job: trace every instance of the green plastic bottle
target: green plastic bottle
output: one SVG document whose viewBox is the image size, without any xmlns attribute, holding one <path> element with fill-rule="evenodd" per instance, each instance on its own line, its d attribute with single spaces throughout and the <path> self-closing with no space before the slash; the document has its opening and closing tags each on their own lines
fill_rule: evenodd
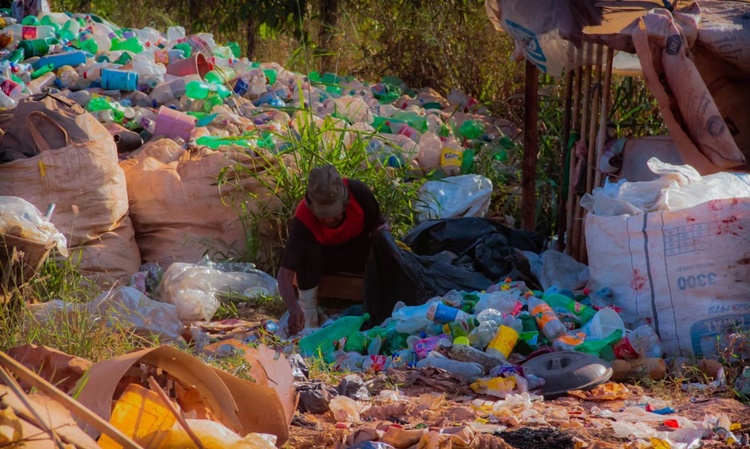
<svg viewBox="0 0 750 449">
<path fill-rule="evenodd" d="M 192 54 L 192 47 L 186 42 L 185 42 L 174 45 L 173 49 L 177 50 L 181 50 L 184 54 L 185 58 L 189 58 Z"/>
<path fill-rule="evenodd" d="M 267 83 L 268 85 L 272 85 L 276 82 L 277 76 L 277 74 L 275 70 L 271 69 L 263 69 L 263 71 L 267 79 Z"/>
<path fill-rule="evenodd" d="M 121 50 L 126 51 L 130 51 L 134 53 L 140 53 L 144 50 L 142 45 L 136 37 L 132 37 L 125 40 L 116 39 L 112 39 L 112 45 L 110 51 L 119 51 Z"/>
<path fill-rule="evenodd" d="M 211 92 L 217 93 L 221 99 L 227 98 L 232 93 L 225 86 L 197 81 L 190 81 L 186 86 L 186 96 L 192 99 L 203 100 L 207 98 Z"/>
<path fill-rule="evenodd" d="M 227 43 L 227 47 L 231 49 L 233 56 L 238 59 L 241 57 L 241 49 L 238 42 L 233 41 Z"/>
<path fill-rule="evenodd" d="M 601 358 L 605 360 L 610 361 L 615 358 L 612 350 L 612 346 L 623 338 L 623 331 L 619 329 L 613 332 L 608 336 L 602 339 L 593 340 L 587 339 L 581 344 L 574 348 L 575 351 L 587 353 Z"/>
<path fill-rule="evenodd" d="M 118 104 L 110 102 L 107 98 L 100 96 L 91 99 L 87 105 L 87 109 L 91 112 L 106 110 L 112 110 L 114 115 L 115 121 L 120 122 L 124 119 L 124 112 L 122 107 Z"/>
<path fill-rule="evenodd" d="M 205 146 L 212 149 L 216 149 L 222 146 L 235 145 L 247 148 L 251 147 L 251 139 L 246 136 L 223 137 L 215 136 L 201 136 L 196 141 L 196 145 Z"/>
<path fill-rule="evenodd" d="M 554 309 L 563 309 L 572 313 L 579 318 L 581 326 L 586 323 L 596 314 L 596 310 L 577 301 L 567 296 L 557 293 L 548 293 L 541 296 L 544 301 Z"/>
<path fill-rule="evenodd" d="M 365 314 L 361 316 L 353 316 L 341 317 L 329 325 L 313 333 L 302 338 L 299 342 L 300 351 L 302 355 L 308 357 L 320 354 L 324 356 L 334 350 L 334 342 L 350 335 L 358 331 L 365 322 L 370 319 L 370 314 Z"/>
<path fill-rule="evenodd" d="M 459 128 L 459 133 L 465 138 L 470 140 L 475 139 L 482 135 L 485 129 L 485 125 L 481 121 L 475 120 L 465 120 Z"/>
</svg>

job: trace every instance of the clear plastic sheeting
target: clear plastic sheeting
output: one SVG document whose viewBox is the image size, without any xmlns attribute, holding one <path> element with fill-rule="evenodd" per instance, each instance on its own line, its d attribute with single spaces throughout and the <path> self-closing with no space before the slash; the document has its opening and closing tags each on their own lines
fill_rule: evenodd
<svg viewBox="0 0 750 449">
<path fill-rule="evenodd" d="M 420 220 L 457 218 L 462 217 L 484 217 L 488 211 L 493 188 L 492 183 L 489 179 L 479 175 L 462 175 L 438 180 L 428 181 L 421 187 L 420 200 L 416 206 Z"/>
<path fill-rule="evenodd" d="M 121 287 L 112 291 L 106 292 L 96 298 L 87 305 L 89 312 L 106 317 L 109 326 L 117 328 L 125 327 L 133 330 L 137 333 L 144 333 L 157 335 L 164 340 L 175 340 L 180 338 L 184 327 L 178 316 L 175 305 L 154 301 L 133 287 Z"/>
<path fill-rule="evenodd" d="M 140 335 L 157 335 L 163 341 L 179 340 L 184 326 L 177 316 L 177 311 L 174 305 L 157 302 L 152 300 L 133 287 L 121 287 L 114 290 L 103 293 L 92 301 L 86 304 L 65 302 L 61 300 L 55 300 L 31 306 L 34 319 L 42 323 L 53 321 L 61 314 L 87 313 L 92 316 L 105 318 L 108 326 L 117 329 L 128 329 Z"/>
<path fill-rule="evenodd" d="M 601 216 L 638 215 L 651 212 L 683 210 L 709 201 L 726 199 L 750 197 L 750 175 L 722 172 L 702 177 L 693 167 L 686 165 L 678 166 L 665 163 L 655 158 L 651 158 L 648 163 L 650 170 L 661 176 L 654 181 L 632 182 L 622 179 L 616 183 L 606 182 L 604 187 L 594 189 L 593 194 L 586 194 L 581 200 L 581 206 L 593 214 Z"/>
<path fill-rule="evenodd" d="M 173 263 L 165 273 L 160 286 L 161 300 L 177 306 L 178 315 L 182 321 L 210 320 L 219 308 L 220 302 L 217 295 L 222 294 L 233 294 L 244 295 L 250 299 L 259 296 L 278 295 L 278 287 L 275 279 L 269 275 L 259 270 L 245 269 L 241 272 L 223 272 L 215 268 L 215 264 L 204 258 L 199 264 Z"/>
<path fill-rule="evenodd" d="M 44 244 L 54 241 L 59 252 L 64 256 L 68 255 L 66 238 L 56 228 L 34 205 L 21 198 L 10 196 L 0 196 L 0 234 L 16 236 L 37 243 Z"/>
</svg>

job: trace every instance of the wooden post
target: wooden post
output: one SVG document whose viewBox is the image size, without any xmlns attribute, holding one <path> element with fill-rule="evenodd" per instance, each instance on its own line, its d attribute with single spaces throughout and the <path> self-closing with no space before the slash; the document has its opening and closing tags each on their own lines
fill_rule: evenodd
<svg viewBox="0 0 750 449">
<path fill-rule="evenodd" d="M 593 189 L 594 179 L 594 166 L 596 159 L 595 145 L 599 113 L 599 99 L 601 94 L 603 73 L 602 75 L 603 46 L 597 45 L 594 71 L 596 80 L 595 82 L 590 111 L 587 150 L 588 150 L 587 165 L 584 169 L 587 171 L 586 184 L 586 193 L 590 193 Z M 581 224 L 581 230 L 579 244 L 579 248 L 577 260 L 582 263 L 587 264 L 587 253 L 585 241 L 585 218 L 586 212 L 583 208 L 579 208 L 579 215 L 578 219 Z"/>
<path fill-rule="evenodd" d="M 564 187 L 568 189 L 568 193 L 566 209 L 566 224 L 565 229 L 566 233 L 565 244 L 565 250 L 566 254 L 570 255 L 574 246 L 572 240 L 573 224 L 573 220 L 575 212 L 575 197 L 574 180 L 575 166 L 577 162 L 577 158 L 575 154 L 575 147 L 570 149 L 570 164 L 569 168 L 568 185 Z M 573 89 L 573 96 L 572 127 L 580 133 L 580 129 L 581 87 L 582 69 L 578 67 L 575 71 L 575 77 Z"/>
<path fill-rule="evenodd" d="M 580 109 L 582 114 L 581 119 L 581 129 L 580 127 L 581 138 L 588 145 L 586 133 L 590 114 L 591 74 L 592 70 L 591 66 L 586 66 L 584 70 L 582 87 L 583 91 L 583 98 Z M 573 193 L 574 208 L 572 234 L 569 239 L 571 243 L 571 255 L 578 260 L 580 249 L 580 240 L 582 225 L 580 218 L 579 220 L 581 208 L 578 197 L 575 193 L 575 188 Z M 591 53 L 591 44 L 588 44 L 588 52 Z M 586 166 L 582 166 L 580 170 L 586 170 Z M 571 180 L 574 185 L 577 180 Z"/>
<path fill-rule="evenodd" d="M 609 115 L 611 86 L 614 50 L 608 47 L 605 63 L 605 69 L 604 82 L 602 88 L 602 97 L 600 109 L 599 130 L 597 137 L 596 147 L 595 170 L 594 188 L 601 186 L 602 180 L 602 175 L 600 167 L 604 146 L 606 142 L 607 129 L 607 124 Z"/>
<path fill-rule="evenodd" d="M 568 142 L 570 136 L 573 83 L 573 71 L 567 71 L 565 78 L 565 89 L 564 94 L 565 102 L 564 106 L 563 127 L 560 144 L 561 164 L 562 170 L 564 173 L 566 158 L 570 164 L 572 159 L 567 156 L 569 151 Z M 558 190 L 558 205 L 557 228 L 558 240 L 556 244 L 556 249 L 561 252 L 565 246 L 564 240 L 565 236 L 567 220 L 567 202 L 564 198 L 564 192 L 568 193 L 568 186 L 563 183 L 561 178 Z"/>
<path fill-rule="evenodd" d="M 522 225 L 525 230 L 535 230 L 536 188 L 536 172 L 538 145 L 538 69 L 530 62 L 526 60 L 525 75 L 525 102 L 524 125 L 524 150 L 522 166 Z"/>
</svg>

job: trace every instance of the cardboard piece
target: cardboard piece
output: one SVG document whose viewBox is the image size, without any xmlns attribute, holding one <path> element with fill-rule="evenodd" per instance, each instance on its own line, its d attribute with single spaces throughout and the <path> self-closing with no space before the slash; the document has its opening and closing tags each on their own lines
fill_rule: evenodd
<svg viewBox="0 0 750 449">
<path fill-rule="evenodd" d="M 7 354 L 63 391 L 70 391 L 87 370 L 92 366 L 91 362 L 79 357 L 70 355 L 49 347 L 30 344 L 25 344 L 9 349 Z M 20 384 L 26 391 L 30 388 L 29 384 L 21 380 Z"/>
<path fill-rule="evenodd" d="M 258 384 L 268 386 L 276 391 L 283 406 L 287 424 L 290 424 L 298 404 L 299 396 L 294 387 L 294 376 L 290 365 L 284 356 L 263 345 L 256 349 L 248 346 L 237 340 L 229 339 L 207 346 L 206 350 L 210 350 L 219 346 L 228 344 L 245 352 L 245 360 L 251 364 L 250 374 Z"/>
<path fill-rule="evenodd" d="M 146 364 L 162 370 L 185 385 L 195 387 L 202 399 L 215 415 L 217 420 L 232 430 L 243 436 L 249 433 L 266 433 L 278 436 L 277 445 L 283 445 L 289 437 L 289 423 L 292 419 L 287 419 L 285 409 L 276 390 L 260 382 L 256 383 L 243 380 L 221 370 L 206 365 L 196 358 L 169 346 L 161 346 L 134 352 L 95 364 L 79 382 L 77 401 L 101 417 L 108 420 L 111 414 L 115 391 L 122 378 L 137 364 Z M 95 436 L 98 432 L 89 427 L 84 427 L 90 435 Z"/>
<path fill-rule="evenodd" d="M 79 448 L 85 449 L 89 448 L 94 449 L 99 447 L 97 443 L 78 426 L 68 410 L 61 404 L 45 396 L 36 394 L 26 396 L 44 421 L 47 427 L 53 429 L 63 442 L 73 444 Z M 32 414 L 17 395 L 8 387 L 0 384 L 0 393 L 1 403 L 6 405 L 13 409 L 21 424 L 21 438 L 24 442 L 24 447 L 31 449 L 52 448 L 58 448 L 48 434 L 29 421 L 33 421 Z"/>
</svg>

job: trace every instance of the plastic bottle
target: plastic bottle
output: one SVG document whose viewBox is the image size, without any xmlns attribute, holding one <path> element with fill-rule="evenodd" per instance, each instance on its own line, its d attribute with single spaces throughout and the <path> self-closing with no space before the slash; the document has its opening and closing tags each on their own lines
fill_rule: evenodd
<svg viewBox="0 0 750 449">
<path fill-rule="evenodd" d="M 444 334 L 434 336 L 418 340 L 412 344 L 412 349 L 416 354 L 420 358 L 424 358 L 434 349 L 438 346 L 441 340 L 447 340 L 448 336 Z"/>
<path fill-rule="evenodd" d="M 352 316 L 342 317 L 335 321 L 331 324 L 313 333 L 302 338 L 299 342 L 300 351 L 305 356 L 310 356 L 317 355 L 319 351 L 324 355 L 334 350 L 334 342 L 343 338 L 355 332 L 359 331 L 360 328 L 370 317 L 369 313 L 362 316 Z"/>
<path fill-rule="evenodd" d="M 24 96 L 23 90 L 24 86 L 18 83 L 12 79 L 4 76 L 0 76 L 0 90 L 5 94 L 16 101 Z"/>
<path fill-rule="evenodd" d="M 554 309 L 559 309 L 568 311 L 575 315 L 579 320 L 579 324 L 583 325 L 590 321 L 596 313 L 596 310 L 581 303 L 565 295 L 558 293 L 546 293 L 541 296 L 543 300 Z"/>
<path fill-rule="evenodd" d="M 416 364 L 417 368 L 434 367 L 443 369 L 451 373 L 467 379 L 475 379 L 481 377 L 484 373 L 483 367 L 477 363 L 458 361 L 440 357 L 431 356 L 421 360 Z"/>
<path fill-rule="evenodd" d="M 7 95 L 1 90 L 0 91 L 0 107 L 3 108 L 13 108 L 17 105 L 16 101 Z"/>
<path fill-rule="evenodd" d="M 441 302 L 434 302 L 427 311 L 427 318 L 435 322 L 448 323 L 456 321 L 468 321 L 472 317 L 459 309 L 446 305 Z"/>
<path fill-rule="evenodd" d="M 475 139 L 481 136 L 485 129 L 485 126 L 483 122 L 476 120 L 466 120 L 460 125 L 459 130 L 460 134 L 466 139 Z"/>
<path fill-rule="evenodd" d="M 210 93 L 215 92 L 222 98 L 228 97 L 231 93 L 227 88 L 222 85 L 211 84 L 198 81 L 190 81 L 186 86 L 186 95 L 192 99 L 204 100 L 208 97 Z"/>
<path fill-rule="evenodd" d="M 36 56 L 43 56 L 51 52 L 55 47 L 58 42 L 55 38 L 46 38 L 45 39 L 23 40 L 18 43 L 18 48 L 23 49 L 26 58 L 30 58 Z"/>
<path fill-rule="evenodd" d="M 496 335 L 498 327 L 498 324 L 493 321 L 480 322 L 479 326 L 474 329 L 469 333 L 468 338 L 471 345 L 476 348 L 485 349 Z"/>
<path fill-rule="evenodd" d="M 434 169 L 440 167 L 440 158 L 442 151 L 442 145 L 438 136 L 432 132 L 428 131 L 421 135 L 418 142 L 420 150 L 418 154 L 419 165 L 424 169 Z"/>
<path fill-rule="evenodd" d="M 77 89 L 78 87 L 79 74 L 75 69 L 69 66 L 62 66 L 58 71 L 58 78 L 60 82 L 62 88 L 67 88 L 71 90 Z"/>
<path fill-rule="evenodd" d="M 34 79 L 26 85 L 27 87 L 32 94 L 36 94 L 41 93 L 45 89 L 49 87 L 54 83 L 56 79 L 56 74 L 48 72 Z"/>
<path fill-rule="evenodd" d="M 663 379 L 666 375 L 666 364 L 663 358 L 643 358 L 634 360 L 615 360 L 611 362 L 613 371 L 611 380 L 620 381 L 627 379 L 642 379 L 647 377 L 655 381 Z"/>
<path fill-rule="evenodd" d="M 528 297 L 528 304 L 530 315 L 534 317 L 539 328 L 550 341 L 554 340 L 567 332 L 567 330 L 564 325 L 559 319 L 555 313 L 547 303 L 540 299 L 534 296 Z"/>
<path fill-rule="evenodd" d="M 639 357 L 656 358 L 661 358 L 663 353 L 660 340 L 653 328 L 647 325 L 643 325 L 626 334 L 625 337 L 613 346 L 614 355 L 619 359 L 634 359 Z"/>
<path fill-rule="evenodd" d="M 2 34 L 11 34 L 15 40 L 19 41 L 22 40 L 28 40 L 52 38 L 55 38 L 55 29 L 51 26 L 46 25 L 30 26 L 20 24 L 16 24 L 7 27 L 2 30 Z"/>
<path fill-rule="evenodd" d="M 111 44 L 110 51 L 115 51 L 122 50 L 129 51 L 136 54 L 140 53 L 144 50 L 143 46 L 140 42 L 137 37 L 132 37 L 126 40 L 122 40 L 115 38 L 111 40 Z"/>
<path fill-rule="evenodd" d="M 505 359 L 502 357 L 496 357 L 469 345 L 454 345 L 443 341 L 436 349 L 437 352 L 453 360 L 478 363 L 487 372 L 499 365 L 505 364 Z"/>
<path fill-rule="evenodd" d="M 178 78 L 169 82 L 160 83 L 153 89 L 149 97 L 158 104 L 164 104 L 172 100 L 179 99 L 185 95 L 186 91 L 186 86 L 188 82 L 196 81 L 200 79 L 198 75 L 192 75 L 184 77 Z"/>
<path fill-rule="evenodd" d="M 433 303 L 428 302 L 419 306 L 403 306 L 403 303 L 400 303 L 401 307 L 396 306 L 392 315 L 393 319 L 397 321 L 395 328 L 396 331 L 402 333 L 411 334 L 416 333 L 422 330 L 432 322 L 427 316 L 427 312 Z"/>
</svg>

